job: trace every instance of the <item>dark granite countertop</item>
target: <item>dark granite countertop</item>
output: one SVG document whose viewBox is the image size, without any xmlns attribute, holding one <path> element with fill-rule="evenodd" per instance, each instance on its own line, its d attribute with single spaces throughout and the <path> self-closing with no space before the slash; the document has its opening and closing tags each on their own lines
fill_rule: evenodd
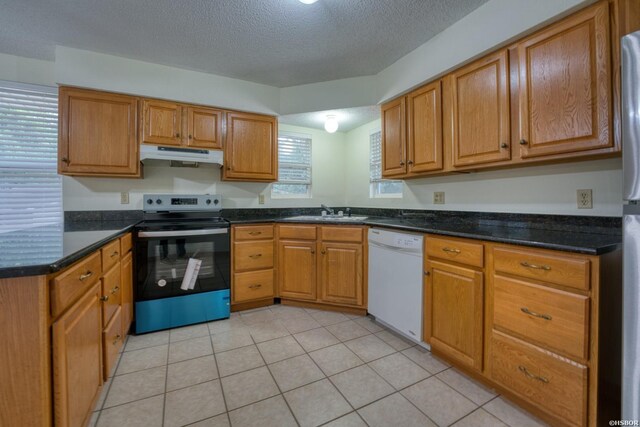
<svg viewBox="0 0 640 427">
<path fill-rule="evenodd" d="M 281 223 L 285 222 L 352 225 L 367 225 L 409 231 L 482 240 L 541 248 L 567 251 L 592 255 L 600 255 L 617 249 L 621 244 L 622 239 L 618 228 L 613 227 L 608 231 L 592 225 L 573 226 L 566 230 L 558 229 L 557 224 L 548 224 L 530 225 L 520 221 L 513 221 L 518 215 L 512 216 L 511 221 L 490 220 L 482 219 L 461 219 L 454 216 L 450 219 L 421 217 L 407 218 L 370 216 L 361 221 L 342 221 L 322 220 L 312 221 L 301 219 L 293 219 L 272 214 L 263 216 L 254 215 L 250 216 L 228 216 L 224 217 L 232 224 L 243 224 L 273 222 Z M 594 229 L 600 232 L 596 233 L 589 232 Z M 360 216 L 364 213 L 356 213 Z"/>
<path fill-rule="evenodd" d="M 52 273 L 68 266 L 98 249 L 106 243 L 131 230 L 138 221 L 121 219 L 112 221 L 68 221 L 63 223 L 37 227 L 0 234 L 0 278 L 40 275 Z"/>
</svg>

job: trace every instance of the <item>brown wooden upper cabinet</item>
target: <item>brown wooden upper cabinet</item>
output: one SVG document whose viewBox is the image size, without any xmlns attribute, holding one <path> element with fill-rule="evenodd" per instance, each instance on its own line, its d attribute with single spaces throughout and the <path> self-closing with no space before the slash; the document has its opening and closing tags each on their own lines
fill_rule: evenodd
<svg viewBox="0 0 640 427">
<path fill-rule="evenodd" d="M 451 73 L 447 78 L 450 85 L 451 101 L 450 118 L 452 122 L 452 162 L 454 167 L 501 161 L 510 159 L 510 140 L 509 81 L 507 51 L 501 50 Z"/>
<path fill-rule="evenodd" d="M 382 177 L 411 177 L 417 174 L 441 170 L 443 166 L 442 121 L 442 98 L 441 81 L 436 81 L 420 88 L 401 98 L 392 101 L 382 106 Z"/>
<path fill-rule="evenodd" d="M 613 143 L 611 128 L 611 80 L 609 28 L 609 6 L 607 2 L 601 2 L 550 27 L 517 44 L 519 71 L 520 144 L 522 157 L 527 158 L 611 147 Z"/>
<path fill-rule="evenodd" d="M 142 135 L 141 142 L 149 144 L 171 146 L 183 146 L 196 148 L 217 149 L 222 149 L 222 111 L 216 109 L 182 104 L 168 101 L 144 99 L 142 103 L 143 117 Z"/>
<path fill-rule="evenodd" d="M 226 132 L 224 156 L 223 180 L 252 181 L 276 181 L 278 177 L 278 164 L 277 121 L 276 117 L 255 114 L 235 112 L 226 112 Z"/>
<path fill-rule="evenodd" d="M 68 87 L 60 87 L 59 92 L 59 140 L 58 149 L 59 157 L 58 170 L 60 174 L 66 175 L 140 177 L 139 154 L 137 140 L 137 97 Z"/>
</svg>

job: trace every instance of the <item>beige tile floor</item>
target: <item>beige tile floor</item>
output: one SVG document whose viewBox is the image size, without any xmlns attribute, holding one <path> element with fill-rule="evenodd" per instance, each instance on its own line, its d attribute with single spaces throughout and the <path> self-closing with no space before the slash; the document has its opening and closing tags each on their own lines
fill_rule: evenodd
<svg viewBox="0 0 640 427">
<path fill-rule="evenodd" d="M 115 373 L 106 384 L 93 416 L 91 425 L 100 427 L 245 426 L 277 427 L 290 426 L 450 426 L 541 426 L 541 422 L 433 356 L 427 351 L 405 340 L 375 323 L 370 318 L 339 313 L 275 305 L 270 307 L 234 314 L 230 319 L 138 336 L 130 336 L 119 358 Z"/>
</svg>

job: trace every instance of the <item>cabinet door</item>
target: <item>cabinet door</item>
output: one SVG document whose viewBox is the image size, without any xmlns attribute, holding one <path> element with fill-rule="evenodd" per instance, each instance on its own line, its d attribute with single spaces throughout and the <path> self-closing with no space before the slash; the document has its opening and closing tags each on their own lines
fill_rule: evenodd
<svg viewBox="0 0 640 427">
<path fill-rule="evenodd" d="M 316 241 L 295 241 L 285 240 L 279 242 L 278 254 L 279 268 L 278 274 L 279 288 L 280 297 L 287 298 L 309 300 L 315 301 L 317 297 L 316 274 Z"/>
<path fill-rule="evenodd" d="M 130 251 L 123 259 L 121 262 L 121 296 L 122 318 L 122 335 L 123 337 L 127 335 L 130 326 L 133 319 L 133 275 L 132 254 Z"/>
<path fill-rule="evenodd" d="M 59 173 L 70 175 L 94 175 L 139 176 L 139 154 L 136 134 L 137 108 L 137 99 L 133 97 L 102 92 L 61 87 L 59 93 Z"/>
<path fill-rule="evenodd" d="M 442 115 L 441 82 L 436 81 L 407 95 L 408 111 L 408 156 L 407 165 L 409 174 L 439 170 L 443 168 L 442 149 Z"/>
<path fill-rule="evenodd" d="M 228 112 L 227 117 L 227 128 L 224 153 L 225 161 L 223 179 L 230 180 L 257 181 L 276 181 L 278 168 L 277 161 L 278 150 L 277 137 L 277 121 L 275 117 L 235 112 Z"/>
<path fill-rule="evenodd" d="M 320 267 L 320 290 L 321 294 L 320 299 L 325 302 L 345 304 L 359 306 L 363 306 L 363 248 L 362 244 L 350 243 L 329 243 L 321 242 Z"/>
<path fill-rule="evenodd" d="M 502 50 L 453 72 L 449 75 L 451 90 L 452 144 L 453 166 L 465 166 L 506 160 L 510 159 L 510 114 L 507 51 Z"/>
<path fill-rule="evenodd" d="M 53 356 L 54 424 L 58 427 L 73 427 L 86 425 L 91 414 L 95 400 L 102 384 L 102 324 L 100 294 L 100 285 L 96 284 L 71 308 L 52 325 Z"/>
<path fill-rule="evenodd" d="M 182 135 L 182 113 L 183 107 L 176 103 L 157 100 L 151 100 L 145 99 L 143 102 L 143 130 L 142 143 L 161 145 L 178 146 L 182 145 L 184 135 Z"/>
<path fill-rule="evenodd" d="M 433 348 L 445 354 L 471 369 L 482 371 L 483 315 L 483 276 L 481 272 L 474 270 L 436 261 L 428 260 L 426 264 L 427 276 L 425 298 L 425 340 L 429 342 Z"/>
<path fill-rule="evenodd" d="M 188 107 L 187 113 L 188 117 L 188 133 L 187 146 L 197 148 L 222 149 L 222 112 L 218 110 L 198 107 Z"/>
<path fill-rule="evenodd" d="M 388 177 L 397 176 L 406 174 L 406 138 L 405 109 L 406 99 L 403 97 L 384 104 L 381 108 L 382 121 L 381 128 L 382 143 L 381 148 L 382 170 L 382 177 Z"/>
<path fill-rule="evenodd" d="M 611 86 L 608 2 L 601 2 L 596 6 L 565 20 L 517 45 L 520 77 L 520 132 L 521 154 L 524 158 L 610 147 L 613 143 L 610 121 L 611 99 Z"/>
</svg>

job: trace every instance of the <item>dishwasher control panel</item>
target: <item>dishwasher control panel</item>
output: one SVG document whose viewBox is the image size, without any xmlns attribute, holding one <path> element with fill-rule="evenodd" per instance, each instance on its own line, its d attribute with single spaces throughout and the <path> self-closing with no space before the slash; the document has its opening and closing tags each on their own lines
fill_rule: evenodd
<svg viewBox="0 0 640 427">
<path fill-rule="evenodd" d="M 423 236 L 419 234 L 414 234 L 403 232 L 398 232 L 382 229 L 373 228 L 369 230 L 368 240 L 370 244 L 379 244 L 388 247 L 398 249 L 405 249 L 418 251 L 422 251 L 423 243 Z"/>
</svg>

